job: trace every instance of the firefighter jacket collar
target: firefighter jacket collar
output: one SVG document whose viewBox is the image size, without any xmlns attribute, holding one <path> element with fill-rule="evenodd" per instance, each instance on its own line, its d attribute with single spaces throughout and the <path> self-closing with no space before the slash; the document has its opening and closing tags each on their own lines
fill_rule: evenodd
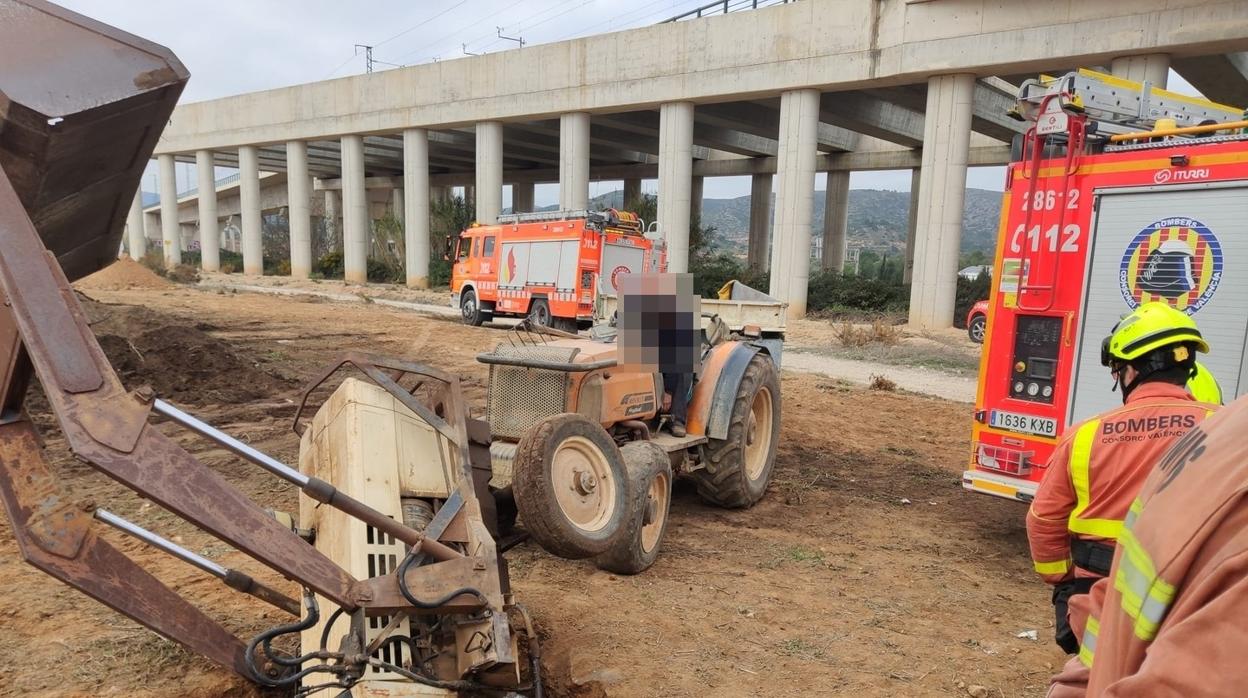
<svg viewBox="0 0 1248 698">
<path fill-rule="evenodd" d="M 1153 399 L 1196 401 L 1187 390 L 1185 386 L 1174 385 L 1163 381 L 1147 381 L 1137 386 L 1127 398 L 1126 405 L 1131 405 L 1144 400 Z"/>
</svg>

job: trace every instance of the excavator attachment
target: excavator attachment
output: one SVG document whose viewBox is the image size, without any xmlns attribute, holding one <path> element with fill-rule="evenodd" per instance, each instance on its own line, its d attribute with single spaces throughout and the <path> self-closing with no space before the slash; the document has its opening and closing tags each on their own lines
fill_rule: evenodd
<svg viewBox="0 0 1248 698">
<path fill-rule="evenodd" d="M 69 282 L 110 264 L 117 255 L 125 218 L 145 166 L 187 80 L 187 71 L 167 49 L 38 0 L 0 0 L 0 375 L 0 493 L 22 553 L 29 563 L 162 635 L 264 686 L 293 686 L 312 677 L 323 687 L 350 689 L 380 660 L 364 629 L 375 617 L 447 619 L 446 626 L 471 628 L 463 644 L 442 648 L 461 657 L 460 662 L 389 664 L 384 669 L 415 683 L 455 690 L 497 683 L 517 661 L 504 564 L 485 523 L 473 478 L 466 419 L 457 379 L 425 367 L 376 357 L 354 356 L 345 360 L 434 428 L 453 454 L 454 474 L 437 522 L 420 531 L 382 513 L 327 481 L 286 466 L 196 419 L 144 389 L 128 391 L 115 374 L 88 325 Z M 303 496 L 361 522 L 399 544 L 403 563 L 361 579 L 254 503 L 149 422 L 154 413 L 217 443 L 300 489 Z M 236 570 L 226 570 L 90 503 L 75 501 L 60 484 L 24 407 L 27 388 L 36 376 L 74 456 L 300 585 L 304 606 Z M 246 643 L 158 580 L 97 534 L 100 524 L 119 528 L 299 617 Z M 339 632 L 293 658 L 272 648 L 273 639 L 317 626 L 322 601 L 335 605 Z M 401 380 L 414 375 L 421 386 L 437 385 L 435 406 L 422 402 Z"/>
</svg>

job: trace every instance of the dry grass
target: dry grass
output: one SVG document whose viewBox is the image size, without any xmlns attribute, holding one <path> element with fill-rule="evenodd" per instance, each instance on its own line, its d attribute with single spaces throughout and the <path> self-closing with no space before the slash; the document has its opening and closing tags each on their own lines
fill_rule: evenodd
<svg viewBox="0 0 1248 698">
<path fill-rule="evenodd" d="M 890 324 L 881 319 L 877 319 L 868 327 L 857 326 L 847 321 L 842 322 L 836 329 L 836 337 L 844 347 L 861 347 L 873 344 L 879 344 L 889 346 L 898 344 L 902 337 L 902 331 L 899 326 Z"/>
<path fill-rule="evenodd" d="M 897 388 L 896 383 L 882 375 L 873 375 L 870 376 L 869 389 L 873 390 L 891 392 L 895 392 Z"/>
<path fill-rule="evenodd" d="M 187 264 L 178 264 L 166 272 L 165 276 L 176 283 L 191 284 L 197 283 L 200 279 L 199 272 L 195 267 Z"/>
</svg>

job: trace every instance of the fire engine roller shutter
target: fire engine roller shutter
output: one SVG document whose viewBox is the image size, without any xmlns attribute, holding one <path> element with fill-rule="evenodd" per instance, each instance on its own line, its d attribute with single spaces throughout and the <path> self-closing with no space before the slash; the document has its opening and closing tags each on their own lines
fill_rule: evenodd
<svg viewBox="0 0 1248 698">
<path fill-rule="evenodd" d="M 504 288 L 523 288 L 529 285 L 550 286 L 562 289 L 575 289 L 580 240 L 529 241 L 509 242 L 503 244 L 502 251 L 499 287 Z"/>
<path fill-rule="evenodd" d="M 1191 245 L 1207 229 L 1220 246 L 1221 274 L 1218 280 L 1197 265 L 1208 266 L 1212 259 L 1207 240 L 1200 249 L 1199 262 L 1177 264 L 1180 275 L 1189 275 L 1197 288 L 1176 299 L 1191 306 L 1205 296 L 1205 304 L 1192 315 L 1213 351 L 1199 358 L 1220 382 L 1226 403 L 1238 395 L 1246 382 L 1243 361 L 1248 318 L 1248 227 L 1248 188 L 1239 183 L 1233 186 L 1221 185 L 1155 187 L 1098 191 L 1099 210 L 1095 220 L 1091 252 L 1074 377 L 1075 390 L 1068 425 L 1121 404 L 1120 394 L 1110 391 L 1111 379 L 1100 363 L 1100 343 L 1123 314 L 1131 310 L 1122 290 L 1124 272 L 1131 292 L 1131 280 L 1138 280 L 1147 256 L 1132 265 L 1128 249 L 1140 234 L 1170 220 L 1176 224 L 1162 227 L 1162 234 L 1145 246 L 1158 251 L 1157 238 L 1179 237 Z M 1218 283 L 1215 291 L 1207 295 L 1210 281 Z M 1177 219 L 1191 219 L 1193 226 Z M 1129 261 L 1124 271 L 1124 257 Z"/>
</svg>

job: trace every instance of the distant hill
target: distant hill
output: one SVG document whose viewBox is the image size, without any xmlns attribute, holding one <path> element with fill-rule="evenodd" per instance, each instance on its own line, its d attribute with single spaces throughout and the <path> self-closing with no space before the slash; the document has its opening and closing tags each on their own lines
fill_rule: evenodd
<svg viewBox="0 0 1248 698">
<path fill-rule="evenodd" d="M 882 252 L 901 252 L 904 248 L 908 224 L 910 193 L 863 188 L 849 191 L 848 236 L 850 246 Z M 966 192 L 963 221 L 962 252 L 981 251 L 988 253 L 994 250 L 1002 192 L 968 188 Z M 718 236 L 744 251 L 748 235 L 749 195 L 730 199 L 706 199 L 703 203 L 703 223 L 717 228 Z M 824 191 L 816 191 L 813 218 L 814 234 L 821 235 L 824 219 Z"/>
<path fill-rule="evenodd" d="M 906 192 L 866 189 L 855 189 L 849 191 L 848 236 L 850 246 L 885 253 L 898 253 L 904 250 L 908 224 L 910 194 Z M 961 246 L 961 253 L 979 251 L 991 255 L 995 248 L 1002 193 L 983 189 L 966 189 Z M 749 195 L 728 199 L 703 199 L 703 223 L 716 229 L 714 246 L 743 254 L 747 248 L 750 200 Z M 623 190 L 613 190 L 590 199 L 590 210 L 622 207 Z M 814 193 L 813 232 L 818 237 L 823 229 L 825 192 L 821 190 Z M 557 205 L 538 207 L 540 211 L 556 210 Z"/>
</svg>

